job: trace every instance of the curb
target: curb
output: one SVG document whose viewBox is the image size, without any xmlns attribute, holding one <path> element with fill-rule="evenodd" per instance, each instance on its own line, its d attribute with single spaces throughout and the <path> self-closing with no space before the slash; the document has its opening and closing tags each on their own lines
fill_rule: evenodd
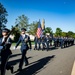
<svg viewBox="0 0 75 75">
<path fill-rule="evenodd" d="M 74 62 L 71 75 L 75 75 L 75 60 Z"/>
</svg>

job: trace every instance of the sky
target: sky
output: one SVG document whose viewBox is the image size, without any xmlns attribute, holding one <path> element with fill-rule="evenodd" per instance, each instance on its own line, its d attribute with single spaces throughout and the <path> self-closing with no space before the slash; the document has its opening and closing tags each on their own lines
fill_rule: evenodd
<svg viewBox="0 0 75 75">
<path fill-rule="evenodd" d="M 8 29 L 9 28 L 10 30 L 11 26 L 11 25 L 15 25 L 15 22 L 16 18 L 19 18 L 17 17 L 22 15 L 22 14 L 26 15 L 29 19 L 29 23 L 32 23 L 34 21 L 39 21 L 39 19 L 40 19 L 42 23 L 42 19 L 45 19 L 45 27 L 51 27 L 54 33 L 57 27 L 58 27 L 62 29 L 62 31 L 66 32 L 71 31 L 75 32 L 75 0 L 0 0 L 0 1 L 6 9 L 8 13 L 8 18 L 7 16 L 8 22 L 6 25 Z"/>
</svg>

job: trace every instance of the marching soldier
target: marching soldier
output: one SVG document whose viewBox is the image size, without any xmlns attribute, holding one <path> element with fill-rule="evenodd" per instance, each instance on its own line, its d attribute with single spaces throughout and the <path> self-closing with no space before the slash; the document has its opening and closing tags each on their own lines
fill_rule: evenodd
<svg viewBox="0 0 75 75">
<path fill-rule="evenodd" d="M 57 46 L 57 38 L 55 37 L 53 39 L 54 41 L 54 45 L 56 49 Z"/>
<path fill-rule="evenodd" d="M 37 45 L 38 39 L 36 35 L 35 36 L 34 41 L 35 43 L 34 50 L 37 50 Z"/>
<path fill-rule="evenodd" d="M 21 71 L 22 69 L 23 63 L 23 59 L 25 61 L 25 65 L 26 67 L 29 63 L 26 56 L 27 51 L 30 47 L 31 50 L 31 44 L 29 36 L 25 34 L 26 29 L 24 28 L 21 29 L 21 34 L 19 40 L 16 45 L 15 48 L 17 48 L 17 47 L 20 43 L 21 41 L 22 45 L 21 43 L 21 48 L 22 56 L 19 64 L 19 68 L 18 71 Z M 28 43 L 28 41 L 30 46 L 29 48 Z"/>
<path fill-rule="evenodd" d="M 49 50 L 49 44 L 50 40 L 49 39 L 49 34 L 48 36 L 47 34 L 46 39 L 47 51 Z"/>
<path fill-rule="evenodd" d="M 59 47 L 60 46 L 59 37 L 57 37 L 57 47 Z"/>
<path fill-rule="evenodd" d="M 41 38 L 42 37 L 38 38 L 38 50 L 42 49 L 41 48 Z"/>
<path fill-rule="evenodd" d="M 63 37 L 59 37 L 61 38 L 59 39 L 61 50 L 63 47 L 64 42 Z"/>
<path fill-rule="evenodd" d="M 64 49 L 66 46 L 66 38 L 64 36 Z"/>
<path fill-rule="evenodd" d="M 5 69 L 10 70 L 11 70 L 11 73 L 13 73 L 13 67 L 7 64 L 9 58 L 12 53 L 10 49 L 12 42 L 11 38 L 9 37 L 8 36 L 8 35 L 10 31 L 10 30 L 6 28 L 2 30 L 2 34 L 3 36 L 0 40 L 0 46 L 3 46 L 3 49 L 1 49 L 1 75 L 5 75 Z"/>
<path fill-rule="evenodd" d="M 45 45 L 46 39 L 44 34 L 42 37 L 42 50 L 44 50 L 46 46 Z"/>
<path fill-rule="evenodd" d="M 50 46 L 52 46 L 52 37 L 50 35 L 49 38 Z"/>
</svg>

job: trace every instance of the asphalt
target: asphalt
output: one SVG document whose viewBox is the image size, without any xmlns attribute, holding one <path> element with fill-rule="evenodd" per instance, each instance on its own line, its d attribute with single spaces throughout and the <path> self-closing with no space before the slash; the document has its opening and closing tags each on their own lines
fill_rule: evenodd
<svg viewBox="0 0 75 75">
<path fill-rule="evenodd" d="M 40 51 L 34 50 L 30 50 L 27 52 L 28 62 L 29 60 L 29 65 L 27 66 L 26 67 L 24 62 L 23 68 L 24 69 L 20 72 L 17 71 L 19 64 L 20 59 L 21 57 L 21 53 L 19 48 L 15 50 L 12 50 L 12 54 L 13 53 L 10 58 L 8 62 L 8 64 L 10 64 L 14 66 L 14 72 L 15 73 L 11 74 L 10 70 L 6 70 L 6 75 L 71 75 L 72 71 L 75 58 L 75 45 L 64 49 L 59 48 L 55 49 L 52 49 L 48 51 L 44 50 L 46 51 L 38 50 Z"/>
</svg>

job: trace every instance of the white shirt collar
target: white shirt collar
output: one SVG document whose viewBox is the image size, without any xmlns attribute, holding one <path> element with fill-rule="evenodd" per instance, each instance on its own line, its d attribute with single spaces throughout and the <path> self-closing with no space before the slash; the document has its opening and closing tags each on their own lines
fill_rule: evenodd
<svg viewBox="0 0 75 75">
<path fill-rule="evenodd" d="M 27 34 L 22 34 L 22 37 L 25 38 L 25 35 Z"/>
</svg>

